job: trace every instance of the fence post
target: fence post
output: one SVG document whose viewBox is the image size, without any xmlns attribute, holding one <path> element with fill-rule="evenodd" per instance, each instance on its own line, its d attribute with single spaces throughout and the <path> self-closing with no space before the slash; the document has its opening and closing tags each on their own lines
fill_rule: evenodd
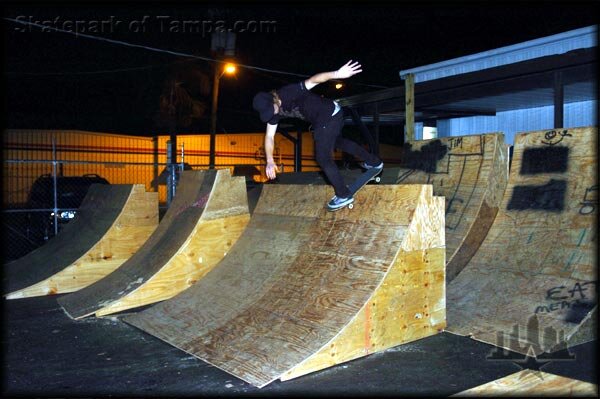
<svg viewBox="0 0 600 399">
<path fill-rule="evenodd" d="M 175 145 L 172 140 L 168 140 L 167 143 L 167 200 L 167 207 L 170 207 L 172 201 L 175 195 L 176 185 L 176 150 Z"/>
<path fill-rule="evenodd" d="M 182 141 L 181 148 L 181 156 L 180 171 L 183 172 L 184 170 L 185 163 L 184 162 L 185 153 L 184 150 L 184 144 Z"/>
<path fill-rule="evenodd" d="M 56 138 L 54 134 L 52 137 L 52 162 L 53 168 L 52 166 L 53 184 L 53 200 L 54 208 L 53 212 L 54 226 L 54 235 L 56 236 L 58 233 L 58 206 L 57 183 L 57 171 L 56 142 Z"/>
<path fill-rule="evenodd" d="M 153 188 L 155 192 L 159 192 L 159 163 L 158 159 L 159 155 L 158 138 L 158 136 L 154 136 L 152 139 L 153 143 L 153 181 L 154 183 Z"/>
</svg>

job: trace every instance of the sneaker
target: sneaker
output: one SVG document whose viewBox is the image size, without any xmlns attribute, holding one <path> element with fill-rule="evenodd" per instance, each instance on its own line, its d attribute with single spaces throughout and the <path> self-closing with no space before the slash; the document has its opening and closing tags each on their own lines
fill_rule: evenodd
<svg viewBox="0 0 600 399">
<path fill-rule="evenodd" d="M 384 163 L 382 162 L 375 166 L 369 165 L 365 162 L 362 162 L 360 165 L 362 168 L 368 170 L 374 168 L 379 169 L 383 169 Z"/>
<path fill-rule="evenodd" d="M 330 210 L 334 210 L 339 209 L 348 205 L 354 202 L 354 198 L 352 197 L 342 198 L 335 196 L 328 202 L 327 206 Z"/>
</svg>

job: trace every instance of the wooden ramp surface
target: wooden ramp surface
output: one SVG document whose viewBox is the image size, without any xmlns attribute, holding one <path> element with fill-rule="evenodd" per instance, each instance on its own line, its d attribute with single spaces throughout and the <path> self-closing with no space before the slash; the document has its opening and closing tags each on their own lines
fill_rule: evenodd
<svg viewBox="0 0 600 399">
<path fill-rule="evenodd" d="M 446 197 L 445 213 L 447 262 L 446 269 L 446 278 L 449 282 L 463 269 L 479 247 L 486 235 L 493 221 L 502 200 L 508 177 L 508 153 L 502 133 L 451 137 L 410 142 L 404 146 L 401 168 L 384 168 L 381 180 L 381 184 L 432 184 L 434 195 Z M 287 173 L 279 175 L 279 180 L 285 184 L 326 184 L 323 174 L 316 172 L 308 173 Z M 342 174 L 348 183 L 361 174 L 359 170 L 348 171 L 343 169 Z"/>
<path fill-rule="evenodd" d="M 534 353 L 549 352 L 594 339 L 597 307 L 597 191 L 597 143 L 598 131 L 596 127 L 532 132 L 516 135 L 509 182 L 500 210 L 483 244 L 464 270 L 448 287 L 448 331 L 462 335 L 471 335 L 474 339 L 523 353 L 530 351 Z"/>
<path fill-rule="evenodd" d="M 152 303 L 172 297 L 196 282 L 220 260 L 238 238 L 249 219 L 244 177 L 232 178 L 228 170 L 186 171 L 182 173 L 175 198 L 157 229 L 135 255 L 109 275 L 82 290 L 58 299 L 59 303 L 72 318 L 79 318 L 94 314 L 100 316 Z"/>
<path fill-rule="evenodd" d="M 497 397 L 501 396 L 518 397 L 598 397 L 598 389 L 596 384 L 585 382 L 543 372 L 525 369 L 511 375 L 459 393 L 452 396 L 459 397 Z"/>
<path fill-rule="evenodd" d="M 260 388 L 280 377 L 291 378 L 396 345 L 437 333 L 445 326 L 443 198 L 433 197 L 431 185 L 412 185 L 366 186 L 356 197 L 354 209 L 329 213 L 323 205 L 333 193 L 330 186 L 265 185 L 250 223 L 238 241 L 221 263 L 192 287 L 179 295 L 141 312 L 123 317 L 125 321 Z"/>
<path fill-rule="evenodd" d="M 11 299 L 71 292 L 76 291 L 98 280 L 113 271 L 135 253 L 151 234 L 158 224 L 158 194 L 146 192 L 143 185 L 111 185 L 93 184 L 89 189 L 74 219 L 68 223 L 60 233 L 46 244 L 23 257 L 4 266 L 4 289 L 7 299 Z"/>
</svg>

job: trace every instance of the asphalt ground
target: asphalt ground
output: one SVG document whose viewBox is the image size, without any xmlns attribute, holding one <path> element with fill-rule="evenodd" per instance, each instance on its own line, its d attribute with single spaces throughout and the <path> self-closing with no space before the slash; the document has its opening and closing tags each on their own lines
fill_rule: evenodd
<svg viewBox="0 0 600 399">
<path fill-rule="evenodd" d="M 55 397 L 154 396 L 276 396 L 301 397 L 346 396 L 449 396 L 525 369 L 542 371 L 597 384 L 596 359 L 596 341 L 570 348 L 571 359 L 539 360 L 518 355 L 503 359 L 493 359 L 494 346 L 445 332 L 285 382 L 277 381 L 259 389 L 120 320 L 119 315 L 105 318 L 88 318 L 76 321 L 68 317 L 56 300 L 59 295 L 15 300 L 3 300 L 3 325 L 2 348 L 3 357 L 2 396 L 51 396 Z"/>
</svg>

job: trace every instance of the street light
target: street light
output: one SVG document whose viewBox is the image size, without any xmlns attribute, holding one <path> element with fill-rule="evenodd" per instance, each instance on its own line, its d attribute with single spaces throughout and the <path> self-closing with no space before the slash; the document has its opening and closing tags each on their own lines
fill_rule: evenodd
<svg viewBox="0 0 600 399">
<path fill-rule="evenodd" d="M 236 71 L 236 67 L 235 65 L 231 63 L 227 63 L 224 68 L 224 73 L 230 74 L 230 75 L 235 73 Z"/>
<path fill-rule="evenodd" d="M 236 66 L 232 63 L 226 63 L 222 68 L 220 63 L 217 63 L 214 70 L 213 90 L 211 114 L 210 137 L 209 162 L 209 168 L 214 170 L 215 166 L 216 128 L 217 110 L 220 78 L 226 73 L 229 75 L 233 75 L 236 71 Z"/>
</svg>

